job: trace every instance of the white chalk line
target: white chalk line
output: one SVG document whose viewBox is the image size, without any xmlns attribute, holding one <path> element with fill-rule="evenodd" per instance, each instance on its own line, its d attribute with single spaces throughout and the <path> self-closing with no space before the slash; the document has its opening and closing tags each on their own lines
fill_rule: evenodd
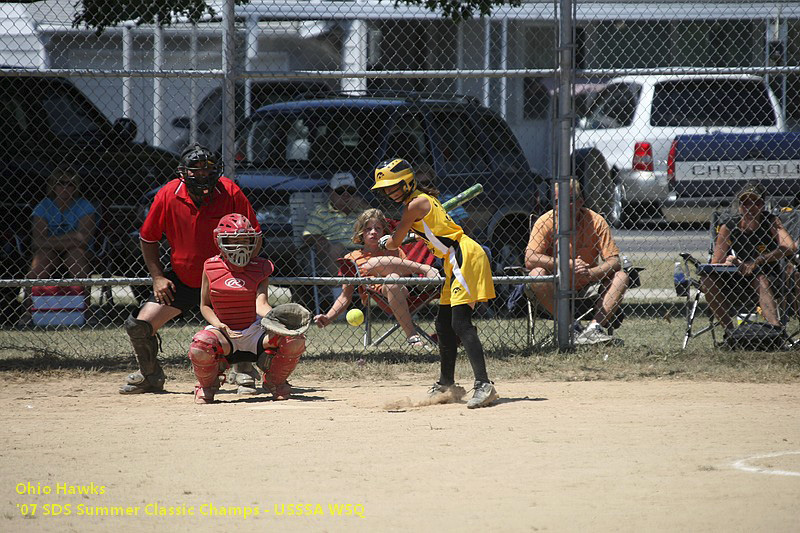
<svg viewBox="0 0 800 533">
<path fill-rule="evenodd" d="M 800 451 L 792 451 L 788 452 L 777 452 L 768 454 L 758 455 L 736 461 L 732 464 L 733 468 L 747 472 L 776 475 L 791 476 L 800 476 L 800 472 L 787 470 L 773 469 L 754 466 L 747 464 L 751 461 L 762 459 L 772 458 L 790 455 L 800 455 Z"/>
</svg>

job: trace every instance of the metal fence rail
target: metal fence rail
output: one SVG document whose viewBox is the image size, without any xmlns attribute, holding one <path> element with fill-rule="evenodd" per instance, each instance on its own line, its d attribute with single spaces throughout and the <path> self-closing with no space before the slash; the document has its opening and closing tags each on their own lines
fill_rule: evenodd
<svg viewBox="0 0 800 533">
<path fill-rule="evenodd" d="M 109 334 L 149 296 L 150 281 L 141 256 L 138 233 L 156 190 L 177 176 L 178 152 L 194 140 L 221 154 L 227 175 L 239 185 L 253 206 L 265 237 L 263 253 L 278 267 L 271 284 L 309 307 L 332 305 L 332 288 L 365 282 L 340 277 L 326 253 L 304 235 L 310 215 L 338 199 L 327 185 L 334 173 L 349 172 L 363 202 L 397 219 L 400 209 L 370 190 L 376 163 L 399 156 L 430 175 L 444 200 L 479 182 L 485 191 L 450 214 L 490 254 L 498 297 L 478 308 L 487 342 L 527 351 L 532 314 L 516 286 L 533 278 L 507 275 L 510 267 L 524 266 L 531 228 L 553 205 L 553 186 L 574 176 L 582 186 L 586 207 L 605 217 L 621 256 L 637 270 L 622 301 L 626 317 L 648 324 L 633 336 L 639 342 L 663 345 L 664 334 L 679 348 L 692 338 L 693 326 L 681 318 L 696 304 L 703 324 L 708 283 L 677 254 L 687 251 L 702 262 L 711 261 L 722 213 L 742 214 L 738 191 L 753 178 L 763 187 L 764 212 L 797 205 L 800 197 L 800 98 L 800 7 L 790 2 L 574 2 L 526 2 L 520 8 L 498 7 L 490 16 L 455 23 L 423 8 L 382 3 L 276 2 L 223 3 L 221 12 L 193 23 L 178 16 L 162 27 L 124 22 L 101 31 L 71 25 L 81 3 L 8 4 L 0 9 L 3 26 L 16 28 L 0 50 L 0 155 L 4 163 L 3 234 L 0 241 L 0 345 L 32 349 L 45 343 L 67 347 L 78 333 Z M 555 256 L 552 240 L 559 240 L 565 258 L 556 292 L 574 304 L 586 279 L 569 280 L 570 264 L 581 252 L 580 217 L 573 216 L 535 241 Z M 768 257 L 775 304 L 781 322 L 795 321 L 798 286 L 789 250 Z M 713 317 L 721 338 L 729 315 L 774 319 L 769 304 L 742 310 L 733 297 Z M 357 336 L 343 327 L 327 331 L 324 343 L 309 343 L 309 351 L 324 349 L 332 335 L 340 346 L 359 347 Z M 36 306 L 45 293 L 76 305 L 57 319 Z M 559 320 L 565 343 L 574 341 L 573 306 Z M 716 290 L 724 295 L 755 289 L 728 278 Z M 179 353 L 186 341 L 183 321 L 176 323 L 173 351 Z M 788 210 L 780 218 L 795 244 L 800 236 Z M 112 333 L 118 351 L 130 351 L 123 331 Z M 434 284 L 425 280 L 372 280 L 368 283 Z M 59 184 L 65 171 L 75 179 L 72 191 Z M 359 247 L 339 234 L 340 252 Z M 595 249 L 589 253 L 597 268 L 607 258 Z M 755 260 L 734 245 L 731 250 L 744 261 Z M 169 246 L 164 242 L 162 261 L 169 266 Z M 350 228 L 359 212 L 344 216 Z M 680 328 L 662 317 L 680 317 Z M 403 338 L 385 348 L 403 347 Z M 624 324 L 614 335 L 627 336 Z"/>
</svg>

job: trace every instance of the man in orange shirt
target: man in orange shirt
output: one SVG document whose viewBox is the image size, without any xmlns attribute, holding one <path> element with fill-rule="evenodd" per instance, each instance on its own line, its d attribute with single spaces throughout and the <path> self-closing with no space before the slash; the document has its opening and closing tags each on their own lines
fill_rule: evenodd
<svg viewBox="0 0 800 533">
<path fill-rule="evenodd" d="M 606 329 L 617 311 L 630 282 L 629 275 L 622 270 L 619 250 L 613 239 L 609 226 L 601 215 L 585 207 L 580 184 L 573 178 L 570 182 L 570 204 L 573 211 L 575 231 L 570 244 L 570 274 L 569 287 L 577 292 L 595 283 L 600 283 L 599 291 L 601 298 L 591 322 L 575 339 L 576 344 L 592 344 L 612 341 Z M 538 218 L 532 228 L 525 254 L 525 265 L 532 276 L 551 275 L 556 269 L 557 254 L 556 249 L 556 235 L 557 212 L 554 208 Z M 555 316 L 554 285 L 549 283 L 532 283 L 526 288 L 546 310 Z M 558 200 L 558 190 L 556 186 L 554 199 Z"/>
</svg>

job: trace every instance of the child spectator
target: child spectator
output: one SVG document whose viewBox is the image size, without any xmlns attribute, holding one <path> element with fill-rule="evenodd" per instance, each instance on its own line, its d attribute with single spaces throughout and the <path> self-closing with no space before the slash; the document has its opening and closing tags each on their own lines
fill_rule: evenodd
<svg viewBox="0 0 800 533">
<path fill-rule="evenodd" d="M 346 254 L 344 259 L 355 262 L 361 275 L 372 277 L 408 277 L 419 275 L 431 278 L 439 278 L 438 272 L 434 267 L 408 260 L 402 250 L 387 250 L 379 248 L 380 238 L 389 233 L 390 226 L 383 212 L 377 209 L 368 209 L 359 216 L 354 225 L 352 239 L 353 243 L 362 245 L 362 249 Z M 383 294 L 389 303 L 394 316 L 407 338 L 408 344 L 414 348 L 426 348 L 426 343 L 415 331 L 408 306 L 409 288 L 398 284 L 373 285 L 372 289 Z M 340 294 L 326 314 L 319 314 L 315 318 L 318 327 L 325 327 L 350 306 L 356 285 L 343 285 Z"/>
</svg>

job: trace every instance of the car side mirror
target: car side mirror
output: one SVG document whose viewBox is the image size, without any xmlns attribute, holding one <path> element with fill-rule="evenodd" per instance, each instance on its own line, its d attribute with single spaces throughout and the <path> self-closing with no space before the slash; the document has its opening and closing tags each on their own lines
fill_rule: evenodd
<svg viewBox="0 0 800 533">
<path fill-rule="evenodd" d="M 115 138 L 120 142 L 125 143 L 130 143 L 134 142 L 138 134 L 138 126 L 134 120 L 127 118 L 119 118 L 114 122 L 112 130 Z"/>
<path fill-rule="evenodd" d="M 187 130 L 191 128 L 190 121 L 190 117 L 184 116 L 181 117 L 177 117 L 172 120 L 172 126 L 179 129 L 185 129 Z"/>
</svg>

